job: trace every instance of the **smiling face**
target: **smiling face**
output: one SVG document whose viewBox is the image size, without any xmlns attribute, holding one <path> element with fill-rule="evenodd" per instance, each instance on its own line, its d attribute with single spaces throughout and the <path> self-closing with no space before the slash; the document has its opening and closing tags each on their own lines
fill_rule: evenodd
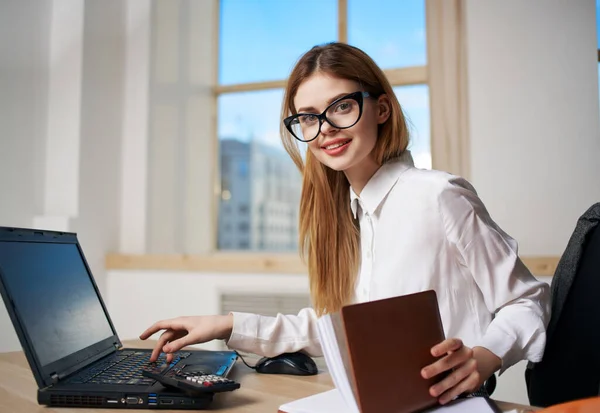
<svg viewBox="0 0 600 413">
<path fill-rule="evenodd" d="M 367 97 L 363 99 L 362 115 L 357 123 L 346 129 L 337 128 L 328 122 L 323 122 L 320 132 L 317 138 L 308 143 L 309 149 L 318 161 L 335 170 L 344 172 L 353 187 L 362 187 L 379 167 L 372 154 L 378 137 L 378 125 L 385 122 L 388 118 L 390 113 L 390 107 L 388 97 L 383 95 L 377 98 Z M 344 96 L 361 90 L 358 83 L 350 80 L 338 78 L 317 72 L 309 77 L 300 85 L 294 98 L 294 105 L 298 113 L 320 114 L 327 109 L 327 117 L 335 123 L 336 115 L 342 116 L 353 108 L 345 101 L 328 109 L 331 103 Z"/>
</svg>

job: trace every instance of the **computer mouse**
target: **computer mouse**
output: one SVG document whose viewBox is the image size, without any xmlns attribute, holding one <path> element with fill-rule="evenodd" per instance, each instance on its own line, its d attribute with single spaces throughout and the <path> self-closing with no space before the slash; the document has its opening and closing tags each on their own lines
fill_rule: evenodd
<svg viewBox="0 0 600 413">
<path fill-rule="evenodd" d="M 258 373 L 269 374 L 309 375 L 314 375 L 318 373 L 318 369 L 313 359 L 304 353 L 298 352 L 293 353 L 285 353 L 271 358 L 265 357 L 261 358 L 256 364 L 255 368 Z"/>
</svg>

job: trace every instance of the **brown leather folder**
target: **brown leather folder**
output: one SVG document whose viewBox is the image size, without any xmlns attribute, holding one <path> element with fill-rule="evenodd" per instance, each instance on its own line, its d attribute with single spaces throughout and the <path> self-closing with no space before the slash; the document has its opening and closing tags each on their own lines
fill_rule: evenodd
<svg viewBox="0 0 600 413">
<path fill-rule="evenodd" d="M 429 394 L 429 387 L 439 381 L 443 377 L 436 377 L 426 380 L 421 377 L 422 368 L 434 362 L 436 358 L 432 356 L 430 349 L 445 339 L 436 294 L 432 289 L 424 292 L 346 306 L 342 308 L 341 313 L 331 314 L 336 336 L 348 378 L 361 413 L 413 413 L 437 405 L 437 399 Z"/>
</svg>

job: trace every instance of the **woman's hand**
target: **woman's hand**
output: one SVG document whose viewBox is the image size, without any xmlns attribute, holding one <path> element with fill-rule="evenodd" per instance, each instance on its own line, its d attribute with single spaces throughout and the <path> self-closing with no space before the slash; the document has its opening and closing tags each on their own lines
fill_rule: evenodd
<svg viewBox="0 0 600 413">
<path fill-rule="evenodd" d="M 144 340 L 148 338 L 153 334 L 161 330 L 165 330 L 161 335 L 150 357 L 151 362 L 156 361 L 161 352 L 167 353 L 167 363 L 173 360 L 173 353 L 188 345 L 202 343 L 216 339 L 227 339 L 231 334 L 233 326 L 233 314 L 220 316 L 196 316 L 180 317 L 168 320 L 163 320 L 155 323 L 140 335 L 140 339 Z"/>
<path fill-rule="evenodd" d="M 421 374 L 423 378 L 428 379 L 445 372 L 452 371 L 444 378 L 430 388 L 430 394 L 438 399 L 440 404 L 446 404 L 462 393 L 475 391 L 496 371 L 501 367 L 501 359 L 486 348 L 478 347 L 471 348 L 464 346 L 461 340 L 456 338 L 447 339 L 433 347 L 431 351 L 432 355 L 441 358 L 430 365 L 423 368 Z"/>
</svg>

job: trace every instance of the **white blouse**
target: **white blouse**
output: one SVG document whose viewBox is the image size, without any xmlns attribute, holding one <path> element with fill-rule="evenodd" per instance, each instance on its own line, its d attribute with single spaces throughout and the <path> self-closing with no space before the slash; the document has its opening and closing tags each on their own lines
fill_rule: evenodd
<svg viewBox="0 0 600 413">
<path fill-rule="evenodd" d="M 361 244 L 361 264 L 355 292 L 355 303 L 375 300 L 432 289 L 436 291 L 446 338 L 459 337 L 468 347 L 481 346 L 487 348 L 502 359 L 502 371 L 521 360 L 540 361 L 545 347 L 545 334 L 550 314 L 550 294 L 548 285 L 535 279 L 517 256 L 517 243 L 494 223 L 474 189 L 466 180 L 443 172 L 416 169 L 408 152 L 402 159 L 384 164 L 367 183 L 359 197 L 351 190 L 350 208 L 360 224 Z M 304 309 L 297 315 L 280 315 L 273 317 L 234 312 L 234 327 L 227 344 L 231 348 L 268 356 L 301 350 L 315 356 L 322 355 L 316 325 L 316 315 L 312 309 Z"/>
</svg>

